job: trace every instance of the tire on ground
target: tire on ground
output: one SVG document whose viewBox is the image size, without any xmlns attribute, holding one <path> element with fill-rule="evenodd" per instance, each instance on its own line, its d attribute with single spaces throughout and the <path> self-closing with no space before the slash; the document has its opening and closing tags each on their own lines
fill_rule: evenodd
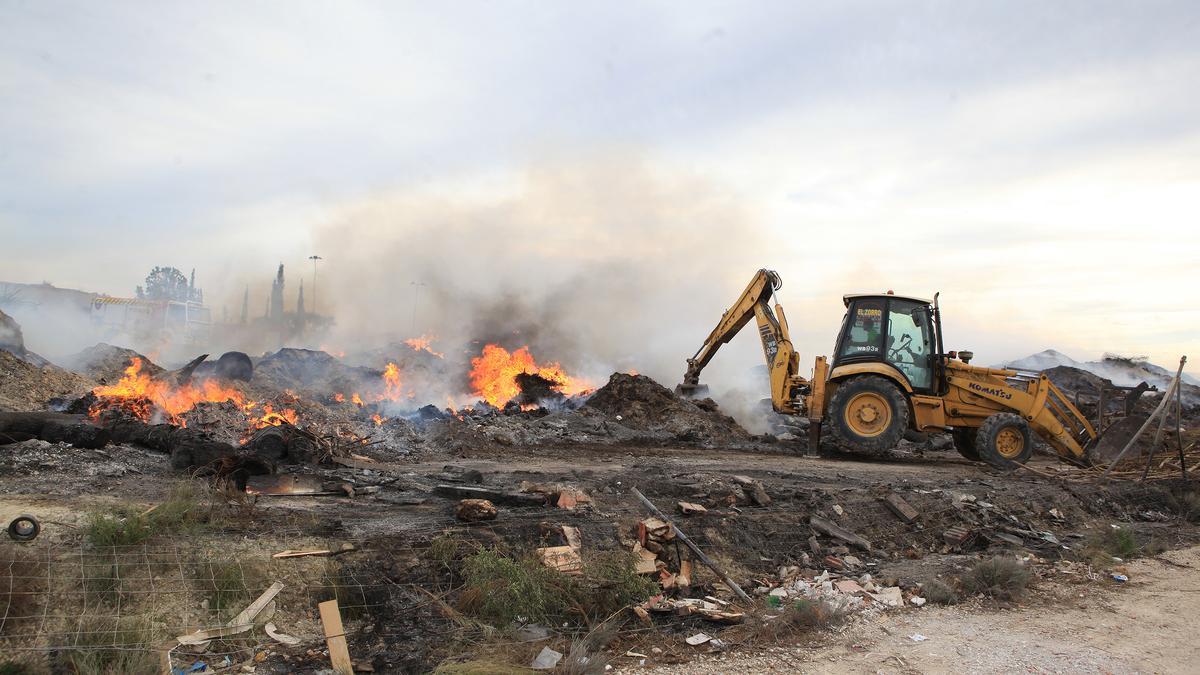
<svg viewBox="0 0 1200 675">
<path fill-rule="evenodd" d="M 865 375 L 841 383 L 830 400 L 829 417 L 832 434 L 837 442 L 853 450 L 872 453 L 881 453 L 895 447 L 909 427 L 909 407 L 905 396 L 895 384 L 881 376 Z"/>
<path fill-rule="evenodd" d="M 970 460 L 979 461 L 980 457 L 976 448 L 977 428 L 954 428 L 951 433 L 955 447 L 962 456 Z"/>
<path fill-rule="evenodd" d="M 1011 413 L 997 413 L 986 418 L 978 430 L 976 437 L 976 451 L 980 459 L 1000 469 L 1012 470 L 1017 468 L 1017 463 L 1025 464 L 1032 454 L 1033 446 L 1031 432 L 1027 421 L 1021 416 Z"/>
</svg>

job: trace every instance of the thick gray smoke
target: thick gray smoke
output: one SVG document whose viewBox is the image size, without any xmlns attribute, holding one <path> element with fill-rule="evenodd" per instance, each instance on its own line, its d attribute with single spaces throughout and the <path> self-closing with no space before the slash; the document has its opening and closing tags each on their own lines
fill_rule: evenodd
<svg viewBox="0 0 1200 675">
<path fill-rule="evenodd" d="M 756 269 L 771 264 L 768 239 L 755 214 L 736 194 L 698 177 L 625 158 L 608 157 L 586 163 L 552 164 L 531 169 L 516 185 L 498 195 L 431 195 L 409 190 L 383 194 L 344 211 L 316 233 L 317 249 L 326 259 L 322 290 L 338 320 L 333 346 L 348 351 L 398 338 L 434 333 L 442 350 L 477 353 L 480 342 L 496 342 L 510 349 L 527 344 L 537 359 L 556 362 L 601 384 L 612 371 L 636 369 L 671 387 L 681 376 L 686 362 Z M 762 359 L 753 334 L 728 345 L 708 378 L 720 380 L 722 373 L 741 373 Z"/>
</svg>

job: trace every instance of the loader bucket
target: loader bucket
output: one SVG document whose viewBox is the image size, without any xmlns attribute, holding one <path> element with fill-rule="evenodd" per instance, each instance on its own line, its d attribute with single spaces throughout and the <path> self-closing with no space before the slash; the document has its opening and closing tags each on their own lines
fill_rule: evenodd
<svg viewBox="0 0 1200 675">
<path fill-rule="evenodd" d="M 674 388 L 674 393 L 682 398 L 695 399 L 704 398 L 708 397 L 709 389 L 707 385 L 698 383 L 694 384 L 680 383 Z"/>
<path fill-rule="evenodd" d="M 1119 418 L 1103 430 L 1087 448 L 1087 457 L 1094 464 L 1107 464 L 1113 461 L 1123 449 L 1130 439 L 1146 421 L 1147 415 L 1135 415 Z"/>
</svg>

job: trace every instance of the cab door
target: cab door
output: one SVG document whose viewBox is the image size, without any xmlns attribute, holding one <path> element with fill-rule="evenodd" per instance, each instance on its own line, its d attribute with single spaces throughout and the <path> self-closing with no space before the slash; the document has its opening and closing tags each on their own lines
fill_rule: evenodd
<svg viewBox="0 0 1200 675">
<path fill-rule="evenodd" d="M 883 360 L 904 374 L 915 392 L 933 392 L 935 339 L 931 324 L 931 315 L 927 304 L 906 299 L 888 298 L 887 305 L 886 337 L 884 341 Z"/>
</svg>

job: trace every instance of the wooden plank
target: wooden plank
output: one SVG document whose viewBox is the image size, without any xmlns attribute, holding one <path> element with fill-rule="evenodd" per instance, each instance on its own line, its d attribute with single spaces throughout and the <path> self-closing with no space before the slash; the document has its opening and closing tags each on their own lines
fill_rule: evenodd
<svg viewBox="0 0 1200 675">
<path fill-rule="evenodd" d="M 882 500 L 887 507 L 896 515 L 907 523 L 912 523 L 919 517 L 919 513 L 899 495 L 893 492 L 886 495 Z"/>
<path fill-rule="evenodd" d="M 353 664 L 349 654 L 346 638 L 337 600 L 333 599 L 319 604 L 319 611 L 329 652 L 333 670 L 342 675 L 353 675 Z"/>
<path fill-rule="evenodd" d="M 693 542 L 666 516 L 636 488 L 632 488 L 632 492 L 652 514 L 669 525 L 673 533 L 695 554 L 697 558 L 714 572 L 739 598 L 748 603 L 752 603 L 751 599 L 738 584 L 734 581 Z"/>
<path fill-rule="evenodd" d="M 870 552 L 872 549 L 870 542 L 864 538 L 825 519 L 815 515 L 810 517 L 810 525 L 817 530 L 851 545 Z"/>
</svg>

